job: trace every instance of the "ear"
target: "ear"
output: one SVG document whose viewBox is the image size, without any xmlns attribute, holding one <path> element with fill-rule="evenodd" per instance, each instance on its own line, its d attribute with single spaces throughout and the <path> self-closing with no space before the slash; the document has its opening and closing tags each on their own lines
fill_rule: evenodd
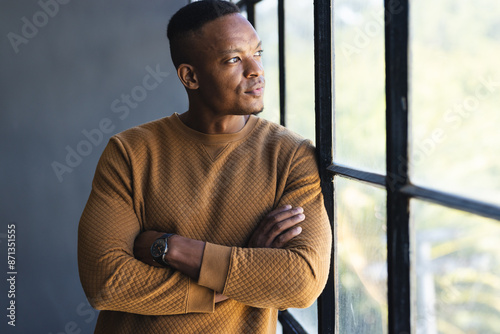
<svg viewBox="0 0 500 334">
<path fill-rule="evenodd" d="M 177 69 L 177 74 L 183 85 L 188 89 L 198 89 L 199 85 L 198 79 L 197 76 L 195 69 L 192 65 L 186 64 L 181 64 Z"/>
</svg>

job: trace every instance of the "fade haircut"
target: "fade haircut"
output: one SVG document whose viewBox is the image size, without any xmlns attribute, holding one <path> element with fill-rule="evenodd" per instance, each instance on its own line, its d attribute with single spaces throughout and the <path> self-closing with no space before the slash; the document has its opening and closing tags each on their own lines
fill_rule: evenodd
<svg viewBox="0 0 500 334">
<path fill-rule="evenodd" d="M 239 8 L 232 2 L 220 0 L 203 0 L 188 4 L 176 12 L 169 21 L 167 29 L 167 34 L 170 44 L 170 51 L 173 62 L 176 68 L 181 64 L 190 62 L 190 56 L 192 49 L 192 40 L 190 40 L 195 32 L 201 28 L 207 23 L 215 20 L 226 15 L 240 13 Z"/>
</svg>

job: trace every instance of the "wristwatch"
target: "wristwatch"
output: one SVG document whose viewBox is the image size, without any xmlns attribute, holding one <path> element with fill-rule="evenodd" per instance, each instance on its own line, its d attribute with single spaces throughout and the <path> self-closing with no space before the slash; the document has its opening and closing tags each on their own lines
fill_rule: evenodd
<svg viewBox="0 0 500 334">
<path fill-rule="evenodd" d="M 158 263 L 164 266 L 168 266 L 169 265 L 167 261 L 165 260 L 165 256 L 168 250 L 168 239 L 175 234 L 167 233 L 158 238 L 152 245 L 151 248 L 151 254 L 154 260 Z"/>
</svg>

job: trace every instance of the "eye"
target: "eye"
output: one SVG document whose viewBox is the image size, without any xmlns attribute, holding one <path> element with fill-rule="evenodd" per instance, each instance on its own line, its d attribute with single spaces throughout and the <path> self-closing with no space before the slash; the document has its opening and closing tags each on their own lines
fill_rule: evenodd
<svg viewBox="0 0 500 334">
<path fill-rule="evenodd" d="M 261 57 L 263 52 L 264 52 L 264 50 L 261 50 L 257 51 L 254 55 L 254 56 Z"/>
<path fill-rule="evenodd" d="M 234 57 L 230 59 L 227 61 L 227 63 L 232 64 L 236 63 L 241 59 L 238 57 Z"/>
</svg>

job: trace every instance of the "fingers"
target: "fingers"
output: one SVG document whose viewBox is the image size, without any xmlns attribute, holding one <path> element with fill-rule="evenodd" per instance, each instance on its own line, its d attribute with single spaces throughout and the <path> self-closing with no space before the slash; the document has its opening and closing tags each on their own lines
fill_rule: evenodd
<svg viewBox="0 0 500 334">
<path fill-rule="evenodd" d="M 273 212 L 267 216 L 264 220 L 264 226 L 262 226 L 263 232 L 274 238 L 288 229 L 301 222 L 306 218 L 301 207 L 293 208 L 291 206 L 287 206 L 287 209 L 283 210 L 278 209 L 277 212 Z"/>
<path fill-rule="evenodd" d="M 293 208 L 292 207 L 291 205 L 285 205 L 283 206 L 278 208 L 270 212 L 266 217 L 270 216 L 274 216 L 275 215 L 289 210 Z"/>
<path fill-rule="evenodd" d="M 285 232 L 276 237 L 270 246 L 272 248 L 283 248 L 286 243 L 292 239 L 297 236 L 302 232 L 302 228 L 300 226 L 296 226 L 294 227 L 289 229 Z"/>
<path fill-rule="evenodd" d="M 257 229 L 252 236 L 249 243 L 249 247 L 267 247 L 282 248 L 287 242 L 301 233 L 302 229 L 296 225 L 304 220 L 305 216 L 301 207 L 293 208 L 290 204 L 271 211 L 262 221 Z"/>
</svg>

